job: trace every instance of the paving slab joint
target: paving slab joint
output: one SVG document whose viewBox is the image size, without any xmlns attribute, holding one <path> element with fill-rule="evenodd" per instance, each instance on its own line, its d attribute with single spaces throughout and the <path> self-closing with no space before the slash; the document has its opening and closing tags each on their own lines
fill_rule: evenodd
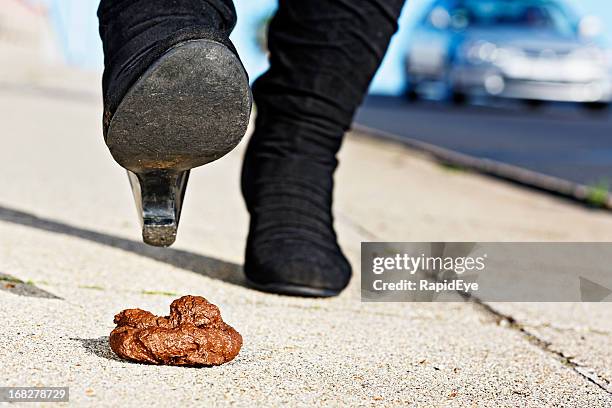
<svg viewBox="0 0 612 408">
<path fill-rule="evenodd" d="M 485 313 L 493 317 L 498 323 L 505 322 L 508 328 L 517 332 L 532 344 L 553 357 L 566 367 L 572 370 L 588 381 L 612 396 L 612 385 L 611 381 L 597 374 L 594 369 L 576 363 L 571 356 L 567 356 L 563 352 L 553 348 L 551 343 L 541 338 L 527 329 L 524 325 L 511 316 L 500 312 L 491 306 L 474 297 L 470 297 L 470 300 Z"/>
</svg>

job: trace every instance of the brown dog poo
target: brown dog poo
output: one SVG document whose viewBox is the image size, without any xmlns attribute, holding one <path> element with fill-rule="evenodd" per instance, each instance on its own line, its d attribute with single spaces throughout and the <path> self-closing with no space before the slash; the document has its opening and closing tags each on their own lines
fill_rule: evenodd
<svg viewBox="0 0 612 408">
<path fill-rule="evenodd" d="M 242 337 L 235 329 L 223 322 L 219 309 L 201 296 L 184 296 L 172 302 L 169 317 L 159 317 L 140 309 L 127 309 L 114 316 L 114 322 L 117 326 L 111 333 L 109 339 L 111 349 L 121 358 L 144 363 L 172 365 L 197 366 L 221 365 L 235 358 L 239 352 L 242 345 Z"/>
</svg>

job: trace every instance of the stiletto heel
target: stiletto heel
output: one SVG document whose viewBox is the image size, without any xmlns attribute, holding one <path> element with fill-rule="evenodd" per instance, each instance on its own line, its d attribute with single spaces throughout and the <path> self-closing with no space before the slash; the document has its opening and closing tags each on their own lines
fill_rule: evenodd
<svg viewBox="0 0 612 408">
<path fill-rule="evenodd" d="M 245 133 L 248 125 L 252 100 L 247 76 L 238 58 L 226 45 L 210 40 L 193 40 L 176 45 L 159 58 L 137 81 L 126 94 L 110 120 L 106 134 L 106 143 L 114 159 L 127 170 L 142 224 L 142 234 L 145 243 L 156 246 L 170 246 L 175 240 L 190 169 L 209 163 L 225 155 L 237 145 Z"/>
<path fill-rule="evenodd" d="M 138 174 L 128 171 L 128 175 L 142 228 L 142 235 L 144 242 L 150 245 L 162 247 L 169 246 L 175 242 L 184 197 L 189 176 L 189 171 L 177 171 L 156 170 Z"/>
</svg>

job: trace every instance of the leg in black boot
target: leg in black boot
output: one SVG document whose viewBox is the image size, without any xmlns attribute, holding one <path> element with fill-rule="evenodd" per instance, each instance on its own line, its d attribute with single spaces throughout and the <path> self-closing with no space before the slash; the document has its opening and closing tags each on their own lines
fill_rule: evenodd
<svg viewBox="0 0 612 408">
<path fill-rule="evenodd" d="M 332 206 L 333 174 L 337 164 L 336 153 L 358 107 L 397 27 L 397 20 L 404 0 L 281 0 L 279 10 L 271 24 L 269 36 L 271 69 L 256 81 L 253 89 L 258 112 L 255 133 L 250 142 L 243 166 L 242 189 L 251 218 L 250 229 L 246 250 L 245 273 L 254 286 L 267 291 L 302 296 L 333 296 L 341 292 L 349 282 L 351 275 L 350 266 L 338 245 L 333 227 Z"/>
<path fill-rule="evenodd" d="M 250 114 L 251 98 L 247 75 L 228 37 L 235 24 L 235 11 L 231 0 L 102 0 L 98 12 L 105 55 L 105 70 L 103 80 L 105 140 L 115 160 L 128 170 L 137 205 L 141 213 L 144 241 L 155 246 L 169 246 L 175 239 L 183 197 L 190 169 L 220 158 L 236 146 L 246 131 Z"/>
</svg>

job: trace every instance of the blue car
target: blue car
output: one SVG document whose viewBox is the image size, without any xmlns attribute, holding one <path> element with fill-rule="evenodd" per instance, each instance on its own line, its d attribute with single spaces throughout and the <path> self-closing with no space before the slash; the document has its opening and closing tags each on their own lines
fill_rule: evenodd
<svg viewBox="0 0 612 408">
<path fill-rule="evenodd" d="M 609 104 L 612 94 L 610 52 L 601 42 L 599 35 L 600 23 L 596 17 L 579 17 L 564 2 L 557 0 L 437 0 L 428 9 L 413 31 L 406 59 L 407 82 L 406 93 L 409 98 L 415 99 L 432 90 L 440 90 L 454 102 L 461 103 L 473 97 L 490 97 L 519 99 L 532 102 L 551 101 L 576 102 L 600 107 Z"/>
</svg>

